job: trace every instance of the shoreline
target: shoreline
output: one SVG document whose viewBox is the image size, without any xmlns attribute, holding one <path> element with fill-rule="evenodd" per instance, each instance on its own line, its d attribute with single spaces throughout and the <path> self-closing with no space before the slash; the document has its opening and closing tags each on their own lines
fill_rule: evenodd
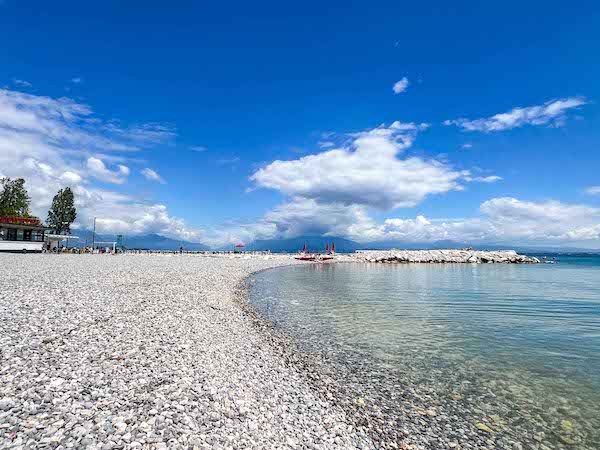
<svg viewBox="0 0 600 450">
<path fill-rule="evenodd" d="M 345 411 L 346 415 L 354 427 L 370 437 L 374 444 L 373 448 L 382 449 L 395 449 L 402 448 L 404 433 L 387 429 L 383 418 L 363 402 L 361 397 L 353 394 L 341 380 L 334 366 L 323 359 L 321 355 L 307 352 L 299 348 L 298 341 L 283 330 L 278 329 L 273 322 L 263 316 L 251 305 L 249 298 L 251 286 L 250 281 L 252 277 L 269 270 L 287 269 L 296 265 L 307 265 L 290 263 L 292 264 L 264 269 L 250 274 L 237 285 L 236 292 L 236 299 L 240 308 L 249 318 L 253 325 L 268 341 L 274 353 L 291 365 L 300 370 L 318 392 L 330 401 Z M 353 261 L 342 261 L 348 263 Z"/>
</svg>

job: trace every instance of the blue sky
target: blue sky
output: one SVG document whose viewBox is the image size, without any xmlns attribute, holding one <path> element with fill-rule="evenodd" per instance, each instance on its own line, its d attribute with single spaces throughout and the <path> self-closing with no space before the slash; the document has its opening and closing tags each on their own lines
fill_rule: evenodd
<svg viewBox="0 0 600 450">
<path fill-rule="evenodd" d="M 27 177 L 36 213 L 43 216 L 55 191 L 66 184 L 75 186 L 80 207 L 79 224 L 86 228 L 95 216 L 104 230 L 131 234 L 152 232 L 220 245 L 227 242 L 308 234 L 330 234 L 362 241 L 383 240 L 428 241 L 443 239 L 503 243 L 600 247 L 600 134 L 598 102 L 600 95 L 600 6 L 592 2 L 463 2 L 458 6 L 439 1 L 408 5 L 401 2 L 305 2 L 291 5 L 278 2 L 207 4 L 203 2 L 28 2 L 0 1 L 0 87 L 0 175 Z"/>
</svg>

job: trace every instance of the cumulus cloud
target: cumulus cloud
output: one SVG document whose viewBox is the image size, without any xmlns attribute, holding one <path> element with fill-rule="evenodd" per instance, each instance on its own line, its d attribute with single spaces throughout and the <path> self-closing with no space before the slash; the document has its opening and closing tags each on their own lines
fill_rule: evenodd
<svg viewBox="0 0 600 450">
<path fill-rule="evenodd" d="M 480 209 L 485 217 L 435 223 L 422 216 L 418 216 L 414 219 L 386 219 L 382 225 L 371 231 L 371 235 L 380 240 L 403 240 L 413 242 L 428 242 L 440 240 L 453 240 L 461 242 L 492 243 L 560 244 L 566 242 L 578 242 L 600 240 L 600 209 L 586 206 L 569 204 L 553 201 L 539 203 L 522 201 L 514 198 L 503 197 L 489 200 L 481 204 Z"/>
<path fill-rule="evenodd" d="M 301 235 L 321 235 L 344 236 L 351 234 L 353 227 L 367 228 L 375 225 L 368 216 L 364 207 L 357 205 L 347 205 L 340 203 L 333 203 L 321 204 L 312 199 L 297 198 L 280 205 L 264 216 L 263 223 L 272 223 L 278 236 L 285 238 Z"/>
<path fill-rule="evenodd" d="M 87 165 L 90 175 L 104 182 L 117 184 L 121 184 L 125 182 L 127 177 L 130 173 L 130 169 L 126 166 L 122 165 L 118 165 L 117 170 L 113 171 L 109 170 L 101 159 L 90 157 L 87 161 Z"/>
<path fill-rule="evenodd" d="M 461 148 L 466 149 L 472 148 L 473 146 L 474 145 L 470 143 L 466 143 L 462 145 Z"/>
<path fill-rule="evenodd" d="M 188 228 L 183 220 L 175 218 L 169 215 L 165 205 L 158 204 L 148 205 L 128 202 L 126 203 L 116 203 L 111 204 L 110 210 L 100 218 L 96 220 L 97 228 L 98 232 L 111 233 L 140 234 L 145 233 L 158 233 L 169 236 L 175 236 L 181 239 L 191 241 L 197 241 L 201 239 L 202 235 L 200 231 Z"/>
<path fill-rule="evenodd" d="M 250 178 L 260 187 L 271 188 L 293 197 L 300 197 L 317 201 L 322 204 L 335 203 L 369 206 L 384 210 L 402 207 L 412 207 L 419 203 L 429 195 L 438 194 L 461 188 L 460 182 L 469 172 L 455 170 L 442 162 L 414 157 L 399 158 L 398 155 L 412 144 L 418 131 L 426 128 L 427 124 L 421 124 L 393 122 L 389 127 L 384 126 L 351 135 L 353 139 L 348 146 L 289 161 L 276 161 L 255 172 Z"/>
<path fill-rule="evenodd" d="M 203 152 L 207 151 L 207 147 L 203 146 L 192 146 L 189 148 L 193 151 L 198 152 Z"/>
<path fill-rule="evenodd" d="M 518 107 L 504 113 L 497 114 L 488 118 L 483 118 L 471 120 L 463 118 L 443 121 L 445 125 L 455 125 L 466 131 L 473 131 L 488 132 L 509 130 L 527 125 L 543 125 L 560 126 L 564 125 L 568 111 L 584 105 L 588 103 L 586 99 L 582 97 L 571 97 L 569 98 L 550 101 L 538 106 L 522 107 Z"/>
<path fill-rule="evenodd" d="M 70 184 L 76 184 L 81 183 L 82 179 L 81 175 L 78 174 L 73 172 L 67 171 L 60 176 L 60 179 Z"/>
<path fill-rule="evenodd" d="M 122 185 L 131 171 L 125 162 L 137 163 L 130 155 L 137 150 L 168 142 L 176 136 L 175 128 L 168 124 L 150 123 L 124 126 L 114 119 L 106 121 L 95 117 L 89 106 L 67 98 L 56 98 L 32 95 L 0 88 L 0 176 L 25 177 L 28 191 L 32 199 L 32 212 L 44 219 L 53 197 L 59 189 L 70 186 L 74 189 L 78 212 L 78 226 L 90 227 L 94 216 L 102 224 L 116 232 L 140 233 L 155 232 L 176 238 L 198 240 L 201 233 L 186 226 L 182 220 L 169 215 L 164 205 L 156 204 L 148 205 L 138 199 L 97 187 L 95 180 Z M 124 230 L 117 229 L 122 225 Z"/>
<path fill-rule="evenodd" d="M 402 78 L 402 79 L 396 82 L 393 86 L 393 91 L 395 94 L 399 94 L 405 91 L 407 88 L 409 84 L 409 80 L 405 77 Z"/>
<path fill-rule="evenodd" d="M 144 168 L 141 172 L 144 177 L 149 180 L 158 182 L 162 184 L 166 184 L 166 181 L 155 171 L 150 168 Z"/>
<path fill-rule="evenodd" d="M 219 246 L 241 242 L 245 243 L 258 239 L 290 238 L 301 235 L 349 236 L 354 233 L 369 229 L 377 225 L 368 216 L 365 208 L 357 205 L 350 206 L 342 204 L 321 204 L 312 199 L 294 198 L 277 206 L 258 220 L 245 223 L 236 222 L 220 224 L 217 229 L 205 230 L 202 241 L 210 245 Z"/>
<path fill-rule="evenodd" d="M 296 198 L 281 204 L 255 222 L 222 224 L 217 230 L 208 230 L 203 236 L 203 241 L 215 246 L 240 242 L 249 242 L 255 239 L 287 238 L 304 235 L 319 235 L 348 238 L 363 243 L 389 241 L 426 244 L 437 241 L 448 240 L 479 245 L 494 244 L 511 246 L 518 245 L 557 245 L 582 243 L 594 247 L 600 246 L 600 208 L 563 203 L 557 201 L 529 202 L 507 197 L 490 199 L 479 206 L 482 217 L 459 219 L 430 219 L 421 214 L 411 218 L 388 218 L 379 224 L 369 215 L 366 206 L 335 203 L 322 204 L 312 199 Z"/>
</svg>

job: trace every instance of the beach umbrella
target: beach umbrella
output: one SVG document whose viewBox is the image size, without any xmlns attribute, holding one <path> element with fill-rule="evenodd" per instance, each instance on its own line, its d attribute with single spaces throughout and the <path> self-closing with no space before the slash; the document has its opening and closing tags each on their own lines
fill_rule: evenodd
<svg viewBox="0 0 600 450">
<path fill-rule="evenodd" d="M 243 248 L 244 246 L 243 244 L 239 243 L 234 246 L 237 248 Z"/>
<path fill-rule="evenodd" d="M 304 243 L 302 251 L 305 252 L 307 251 L 306 243 Z"/>
<path fill-rule="evenodd" d="M 334 252 L 335 252 L 335 243 L 332 243 L 331 251 Z"/>
</svg>

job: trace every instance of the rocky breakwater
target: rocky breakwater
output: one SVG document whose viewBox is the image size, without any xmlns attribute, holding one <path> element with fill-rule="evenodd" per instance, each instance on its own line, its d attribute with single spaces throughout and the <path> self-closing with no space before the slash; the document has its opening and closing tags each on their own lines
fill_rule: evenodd
<svg viewBox="0 0 600 450">
<path fill-rule="evenodd" d="M 492 263 L 515 264 L 533 264 L 541 262 L 536 258 L 518 254 L 514 250 L 498 251 L 453 250 L 395 250 L 379 251 L 362 250 L 357 252 L 353 255 L 357 260 L 378 263 Z"/>
</svg>

